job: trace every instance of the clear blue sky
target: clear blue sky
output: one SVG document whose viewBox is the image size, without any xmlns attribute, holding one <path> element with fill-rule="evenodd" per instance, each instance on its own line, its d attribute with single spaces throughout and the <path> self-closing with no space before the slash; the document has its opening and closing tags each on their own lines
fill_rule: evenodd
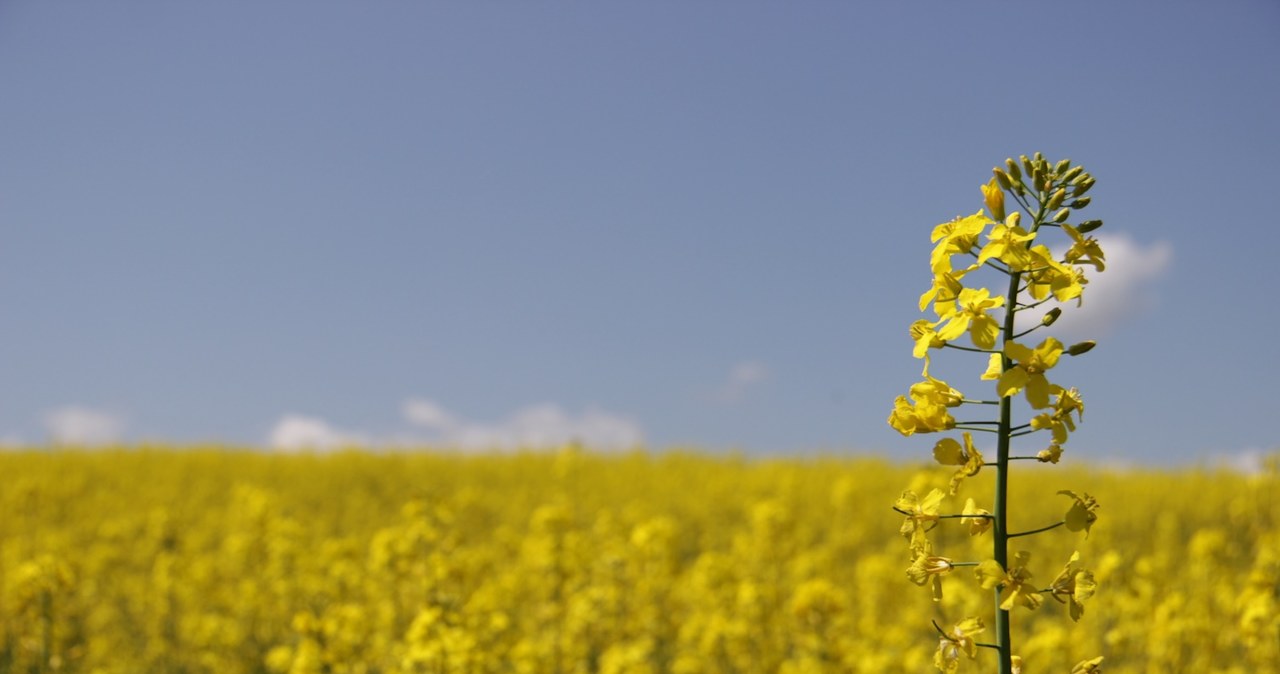
<svg viewBox="0 0 1280 674">
<path fill-rule="evenodd" d="M 0 11 L 0 438 L 11 443 L 106 439 L 265 444 L 338 439 L 463 445 L 582 438 L 608 443 L 779 451 L 863 451 L 924 458 L 935 437 L 903 439 L 884 423 L 893 400 L 919 375 L 906 332 L 928 280 L 929 232 L 935 224 L 980 208 L 978 186 L 1004 157 L 1037 151 L 1082 162 L 1099 180 L 1088 215 L 1104 219 L 1110 266 L 1098 283 L 1097 314 L 1076 327 L 1101 342 L 1095 352 L 1060 365 L 1057 380 L 1081 388 L 1088 410 L 1067 455 L 1131 462 L 1197 461 L 1276 448 L 1276 302 L 1280 165 L 1280 4 L 1273 2 L 898 3 L 786 2 L 359 3 L 311 2 L 5 2 Z M 952 384 L 974 391 L 973 375 L 956 368 Z"/>
</svg>

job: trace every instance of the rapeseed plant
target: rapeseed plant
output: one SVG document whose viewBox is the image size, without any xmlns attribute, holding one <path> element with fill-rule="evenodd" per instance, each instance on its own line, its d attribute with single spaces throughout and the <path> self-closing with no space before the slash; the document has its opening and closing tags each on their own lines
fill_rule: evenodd
<svg viewBox="0 0 1280 674">
<path fill-rule="evenodd" d="M 924 499 L 907 489 L 893 506 L 906 517 L 900 532 L 909 540 L 907 577 L 918 585 L 930 585 L 935 603 L 943 600 L 943 578 L 960 566 L 974 566 L 979 586 L 994 593 L 994 642 L 975 642 L 972 636 L 987 629 L 981 616 L 966 616 L 947 630 L 935 624 L 941 637 L 934 664 L 946 674 L 957 672 L 961 654 L 976 660 L 979 647 L 995 651 L 1000 674 L 1014 674 L 1022 669 L 1022 658 L 1013 653 L 1009 613 L 1017 607 L 1038 610 L 1046 595 L 1067 605 L 1070 618 L 1077 622 L 1098 586 L 1093 574 L 1081 566 L 1078 550 L 1047 589 L 1038 587 L 1030 567 L 1030 551 L 1010 551 L 1011 540 L 1061 527 L 1087 535 L 1097 518 L 1098 501 L 1088 494 L 1062 490 L 1073 502 L 1061 520 L 1031 531 L 1011 532 L 1008 527 L 1010 466 L 1017 459 L 1056 464 L 1085 409 L 1078 390 L 1055 384 L 1048 376 L 1064 356 L 1079 356 L 1094 348 L 1091 340 L 1068 346 L 1050 335 L 1032 346 L 1022 339 L 1057 322 L 1062 307 L 1048 307 L 1035 323 L 1018 319 L 1050 302 L 1082 301 L 1087 278 L 1083 266 L 1105 269 L 1105 255 L 1097 240 L 1086 235 L 1102 226 L 1100 219 L 1068 224 L 1071 217 L 1089 205 L 1094 178 L 1067 159 L 1052 164 L 1037 152 L 1032 158 L 1008 159 L 980 189 L 986 209 L 934 227 L 930 265 L 934 281 L 918 302 L 922 311 L 931 306 L 936 318 L 916 320 L 909 328 L 914 357 L 924 359 L 923 380 L 897 398 L 887 422 L 903 435 L 960 430 L 961 438 L 946 437 L 934 443 L 933 458 L 943 466 L 956 466 L 947 495 L 935 488 Z M 995 400 L 971 399 L 950 385 L 929 375 L 930 351 L 952 349 L 988 355 L 979 379 L 995 382 Z M 965 562 L 936 554 L 928 533 L 951 517 L 960 520 L 972 537 L 992 532 L 991 558 Z M 986 467 L 995 471 L 993 506 L 988 512 L 969 497 L 960 513 L 943 514 L 943 499 L 956 496 L 965 482 Z M 1052 441 L 1035 455 L 1014 456 L 1013 439 L 1046 430 Z M 996 420 L 957 420 L 952 411 L 966 405 L 996 407 Z M 1070 246 L 1059 256 L 1037 238 L 1052 227 L 1066 233 Z M 979 271 L 1001 274 L 1008 290 L 1002 295 L 972 282 Z M 1020 393 L 1034 414 L 1026 423 L 1014 424 L 1013 401 Z M 974 441 L 974 433 L 994 434 L 995 448 L 984 453 Z M 1102 657 L 1078 662 L 1074 671 L 1098 672 Z M 1006 194 L 1023 210 L 1006 211 Z M 957 344 L 967 334 L 969 345 Z"/>
</svg>

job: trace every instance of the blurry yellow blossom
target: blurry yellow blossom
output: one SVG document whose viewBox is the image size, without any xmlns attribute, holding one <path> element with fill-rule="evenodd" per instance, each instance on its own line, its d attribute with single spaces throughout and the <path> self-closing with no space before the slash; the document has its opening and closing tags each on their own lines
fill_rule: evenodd
<svg viewBox="0 0 1280 674">
<path fill-rule="evenodd" d="M 1029 609 L 1035 609 L 1039 607 L 1043 599 L 1039 591 L 1029 584 L 1032 575 L 1026 566 L 1031 553 L 1019 551 L 1015 556 L 1010 569 L 1006 571 L 994 560 L 987 560 L 979 564 L 975 571 L 975 575 L 984 589 L 1001 588 L 1002 601 L 1000 605 L 1001 610 L 1009 611 L 1016 605 L 1021 605 Z"/>
<path fill-rule="evenodd" d="M 1091 597 L 1095 593 L 1097 586 L 1092 573 L 1079 566 L 1080 553 L 1076 550 L 1071 557 L 1066 566 L 1050 584 L 1051 595 L 1060 602 L 1068 604 L 1070 617 L 1078 622 L 1084 611 L 1083 602 Z"/>
<path fill-rule="evenodd" d="M 1105 657 L 1099 656 L 1094 658 L 1078 662 L 1073 667 L 1070 674 L 1100 674 L 1103 670 L 1101 664 Z"/>
<path fill-rule="evenodd" d="M 954 473 L 950 483 L 950 494 L 955 496 L 963 479 L 978 474 L 984 464 L 984 457 L 974 445 L 970 432 L 963 432 L 963 446 L 953 438 L 943 438 L 936 443 L 933 449 L 934 459 L 942 465 L 959 466 L 958 470 Z"/>
<path fill-rule="evenodd" d="M 937 489 L 932 489 L 924 499 L 920 500 L 915 492 L 909 490 L 904 492 L 895 503 L 894 508 L 906 516 L 900 528 L 900 534 L 909 539 L 911 550 L 923 550 L 928 544 L 925 534 L 938 520 L 940 506 L 944 496 L 943 492 Z"/>
<path fill-rule="evenodd" d="M 1074 532 L 1085 531 L 1087 537 L 1092 526 L 1097 518 L 1096 510 L 1099 506 L 1096 500 L 1088 494 L 1079 494 L 1070 490 L 1059 490 L 1059 494 L 1068 496 L 1074 500 L 1064 518 L 1066 529 Z"/>
<path fill-rule="evenodd" d="M 946 674 L 954 674 L 958 671 L 960 654 L 964 654 L 973 660 L 976 656 L 977 646 L 973 636 L 986 630 L 982 620 L 977 617 L 968 617 L 956 623 L 950 631 L 942 635 L 934 659 L 934 663 L 937 668 Z"/>
</svg>

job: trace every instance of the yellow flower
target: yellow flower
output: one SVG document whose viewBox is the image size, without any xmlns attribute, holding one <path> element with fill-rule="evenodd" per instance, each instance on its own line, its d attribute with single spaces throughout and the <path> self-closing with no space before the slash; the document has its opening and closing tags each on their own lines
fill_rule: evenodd
<svg viewBox="0 0 1280 674">
<path fill-rule="evenodd" d="M 1105 255 L 1097 241 L 1092 237 L 1086 237 L 1073 227 L 1063 223 L 1062 228 L 1073 239 L 1073 245 L 1064 255 L 1064 259 L 1067 263 L 1078 264 L 1091 264 L 1100 272 L 1105 270 Z"/>
<path fill-rule="evenodd" d="M 951 572 L 954 567 L 950 559 L 929 554 L 931 547 L 927 542 L 923 548 L 917 549 L 911 565 L 905 573 L 911 581 L 920 586 L 924 586 L 927 582 L 931 585 L 933 600 L 937 602 L 942 600 L 942 582 L 941 577 Z"/>
<path fill-rule="evenodd" d="M 1019 604 L 1029 609 L 1037 609 L 1044 599 L 1037 589 L 1029 583 L 1032 575 L 1026 566 L 1031 554 L 1025 551 L 1019 551 L 1015 556 L 1012 568 L 1006 572 L 996 560 L 987 560 L 979 564 L 975 571 L 975 575 L 984 589 L 991 589 L 1000 585 L 1003 599 L 1000 605 L 1001 610 L 1008 611 Z"/>
<path fill-rule="evenodd" d="M 979 210 L 975 214 L 950 221 L 936 226 L 932 232 L 930 241 L 937 242 L 931 256 L 931 268 L 935 274 L 950 270 L 950 257 L 955 254 L 968 254 L 975 246 L 985 226 L 994 223 Z"/>
<path fill-rule="evenodd" d="M 1099 674 L 1103 671 L 1101 665 L 1104 659 L 1103 655 L 1091 659 L 1078 662 L 1072 669 L 1070 674 Z"/>
<path fill-rule="evenodd" d="M 1006 299 L 1002 296 L 991 297 L 989 289 L 984 288 L 978 289 L 964 288 L 960 293 L 956 301 L 959 306 L 945 304 L 941 306 L 940 317 L 948 319 L 948 323 L 938 332 L 940 338 L 951 341 L 968 331 L 975 346 L 986 349 L 993 348 L 1000 329 L 998 322 L 986 313 L 988 310 L 1003 306 Z"/>
<path fill-rule="evenodd" d="M 1002 261 L 1013 271 L 1020 271 L 1033 265 L 1034 259 L 1030 254 L 1027 243 L 1036 237 L 1019 226 L 1021 213 L 1015 212 L 1008 216 L 1004 224 L 997 225 L 988 236 L 989 241 L 980 251 L 977 262 L 981 265 L 994 257 Z"/>
<path fill-rule="evenodd" d="M 972 659 L 976 658 L 977 646 L 973 636 L 984 631 L 985 625 L 979 617 L 968 617 L 955 624 L 951 631 L 942 635 L 938 648 L 935 654 L 934 663 L 937 668 L 946 674 L 954 674 L 958 671 L 959 658 L 962 653 Z"/>
<path fill-rule="evenodd" d="M 1059 494 L 1068 496 L 1073 499 L 1073 503 L 1064 518 L 1066 528 L 1072 532 L 1085 531 L 1087 537 L 1091 528 L 1097 517 L 1095 512 L 1099 506 L 1095 498 L 1086 493 L 1079 495 L 1069 490 L 1060 490 Z"/>
<path fill-rule="evenodd" d="M 938 521 L 939 509 L 944 495 L 939 489 L 932 489 L 922 502 L 912 490 L 904 491 L 895 503 L 894 509 L 906 515 L 899 532 L 910 541 L 910 549 L 915 550 L 925 550 L 929 544 L 925 535 Z"/>
<path fill-rule="evenodd" d="M 1004 344 L 1004 355 L 1017 363 L 1014 367 L 1004 372 L 997 381 L 997 392 L 1002 397 L 1008 397 L 1017 393 L 1025 388 L 1027 401 L 1034 409 L 1043 409 L 1049 406 L 1049 398 L 1053 388 L 1043 373 L 1056 365 L 1064 349 L 1063 344 L 1050 336 L 1033 350 L 1017 342 L 1009 341 Z"/>
<path fill-rule="evenodd" d="M 1047 246 L 1037 245 L 1030 249 L 1029 254 L 1031 261 L 1025 270 L 1028 292 L 1034 299 L 1041 300 L 1051 295 L 1060 302 L 1079 298 L 1083 292 L 1083 287 L 1087 282 L 1081 272 L 1056 260 Z"/>
<path fill-rule="evenodd" d="M 992 353 L 989 358 L 987 370 L 979 378 L 983 380 L 998 380 L 1003 372 L 1003 359 L 1001 354 L 997 353 Z"/>
<path fill-rule="evenodd" d="M 988 184 L 979 186 L 984 196 L 984 202 L 986 206 L 991 213 L 992 218 L 998 221 L 1005 219 L 1004 191 L 1000 188 L 998 181 L 993 177 Z"/>
<path fill-rule="evenodd" d="M 974 500 L 970 497 L 966 502 L 962 511 L 963 517 L 959 519 L 962 525 L 968 524 L 969 535 L 976 536 L 980 535 L 991 529 L 992 521 L 990 517 L 990 512 L 985 509 L 978 508 Z"/>
<path fill-rule="evenodd" d="M 1029 424 L 1035 429 L 1051 429 L 1054 444 L 1063 444 L 1067 441 L 1069 433 L 1076 431 L 1075 422 L 1070 415 L 1073 411 L 1077 413 L 1077 417 L 1082 419 L 1084 406 L 1077 388 L 1065 389 L 1056 385 L 1051 385 L 1051 392 L 1056 396 L 1053 414 L 1043 413 L 1031 419 Z"/>
<path fill-rule="evenodd" d="M 1062 447 L 1058 444 L 1052 444 L 1047 448 L 1037 453 L 1037 460 L 1043 463 L 1058 463 L 1063 452 Z"/>
<path fill-rule="evenodd" d="M 917 358 L 924 358 L 929 348 L 940 348 L 947 344 L 945 340 L 939 338 L 935 329 L 937 324 L 921 318 L 910 325 L 910 334 L 915 343 L 912 355 Z"/>
<path fill-rule="evenodd" d="M 1092 596 L 1096 592 L 1097 584 L 1091 572 L 1079 567 L 1078 563 L 1080 558 L 1079 552 L 1075 551 L 1063 569 L 1050 585 L 1051 593 L 1054 598 L 1060 602 L 1068 604 L 1069 614 L 1073 621 L 1078 621 L 1084 612 L 1083 602 Z"/>
<path fill-rule="evenodd" d="M 965 478 L 978 474 L 984 464 L 984 457 L 973 444 L 970 432 L 964 432 L 963 435 L 964 445 L 952 438 L 943 438 L 936 443 L 933 450 L 935 460 L 942 465 L 952 465 L 960 467 L 953 475 L 950 485 L 950 495 L 956 495 L 960 484 Z"/>
<path fill-rule="evenodd" d="M 947 410 L 960 404 L 963 399 L 963 395 L 943 381 L 927 376 L 925 380 L 914 385 L 909 390 L 909 397 L 899 396 L 895 399 L 894 408 L 888 418 L 888 423 L 906 437 L 918 432 L 934 432 L 948 430 L 955 426 L 955 420 Z"/>
</svg>

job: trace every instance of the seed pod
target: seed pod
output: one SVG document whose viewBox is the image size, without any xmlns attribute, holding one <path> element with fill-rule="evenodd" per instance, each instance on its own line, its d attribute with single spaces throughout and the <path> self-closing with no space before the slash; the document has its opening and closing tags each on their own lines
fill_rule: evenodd
<svg viewBox="0 0 1280 674">
<path fill-rule="evenodd" d="M 993 168 L 993 174 L 1000 187 L 1006 190 L 1012 190 L 1012 183 L 1009 176 L 1005 172 L 998 168 Z"/>
<path fill-rule="evenodd" d="M 1089 220 L 1083 222 L 1076 228 L 1078 232 L 1082 234 L 1094 231 L 1100 228 L 1103 224 L 1103 220 Z"/>
<path fill-rule="evenodd" d="M 1057 307 L 1054 307 L 1043 316 L 1041 322 L 1042 326 L 1051 326 L 1058 318 L 1062 312 L 1061 308 Z"/>
<path fill-rule="evenodd" d="M 1055 223 L 1061 223 L 1065 221 L 1070 215 L 1070 208 L 1063 208 L 1054 215 L 1052 222 Z"/>
<path fill-rule="evenodd" d="M 1096 346 L 1096 342 L 1092 340 L 1088 340 L 1074 344 L 1066 350 L 1066 354 L 1073 356 L 1081 355 L 1091 350 Z"/>
<path fill-rule="evenodd" d="M 1088 206 L 1092 198 L 1086 196 L 1075 200 L 1070 204 L 1070 208 L 1075 209 L 1082 209 Z"/>
<path fill-rule="evenodd" d="M 1066 191 L 1062 187 L 1052 194 L 1052 195 L 1046 205 L 1046 210 L 1055 210 L 1061 206 L 1066 196 Z"/>
<path fill-rule="evenodd" d="M 1017 163 L 1011 158 L 1006 158 L 1006 164 L 1010 177 L 1017 180 L 1021 181 L 1021 171 Z"/>
</svg>

